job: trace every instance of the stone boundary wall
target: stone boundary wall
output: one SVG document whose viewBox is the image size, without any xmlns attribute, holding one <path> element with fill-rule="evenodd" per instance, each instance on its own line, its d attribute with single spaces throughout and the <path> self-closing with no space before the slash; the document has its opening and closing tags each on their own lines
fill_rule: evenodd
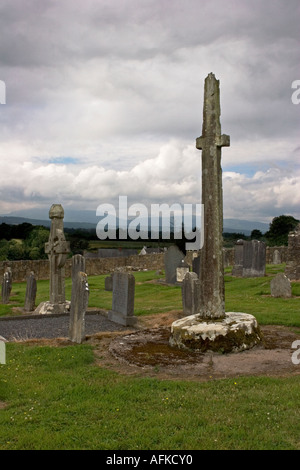
<svg viewBox="0 0 300 470">
<path fill-rule="evenodd" d="M 86 258 L 86 272 L 88 276 L 106 274 L 113 272 L 116 268 L 130 266 L 135 270 L 141 270 L 145 269 L 152 270 L 164 270 L 164 252 L 158 254 L 136 255 L 126 257 L 106 258 Z M 49 279 L 49 260 L 21 260 L 19 261 L 0 261 L 0 278 L 2 279 L 6 267 L 10 266 L 12 271 L 13 281 L 18 282 L 26 281 L 28 275 L 33 271 L 37 280 Z M 280 251 L 281 257 L 281 262 L 285 264 L 287 257 L 287 251 L 288 247 L 267 247 L 266 260 L 267 264 L 273 264 L 273 254 L 276 249 Z M 234 262 L 234 248 L 226 248 L 224 251 L 224 267 L 233 266 Z M 67 259 L 65 266 L 65 277 L 71 277 L 71 273 L 72 259 Z M 188 252 L 186 258 L 187 264 L 192 265 L 193 252 Z"/>
</svg>

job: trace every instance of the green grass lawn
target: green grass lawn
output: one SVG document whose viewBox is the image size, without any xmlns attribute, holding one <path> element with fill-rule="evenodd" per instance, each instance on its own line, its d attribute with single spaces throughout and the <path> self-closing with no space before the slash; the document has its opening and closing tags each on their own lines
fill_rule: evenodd
<svg viewBox="0 0 300 470">
<path fill-rule="evenodd" d="M 22 343 L 7 343 L 6 348 L 6 365 L 0 365 L 0 449 L 36 450 L 41 449 L 159 450 L 224 449 L 291 449 L 300 450 L 300 396 L 299 392 L 300 376 L 279 378 L 263 377 L 239 377 L 235 379 L 212 380 L 205 383 L 181 380 L 161 380 L 136 376 L 128 376 L 105 369 L 96 363 L 92 346 L 88 344 L 54 347 Z M 274 299 L 270 297 L 270 281 L 277 272 L 284 270 L 284 265 L 266 267 L 268 276 L 263 278 L 247 279 L 232 278 L 228 268 L 225 280 L 227 311 L 240 311 L 254 314 L 261 324 L 280 324 L 300 327 L 300 288 L 300 283 L 293 283 L 293 299 Z M 156 277 L 155 272 L 136 273 L 136 288 L 135 307 L 137 315 L 145 315 L 181 309 L 181 291 L 179 286 L 170 287 L 149 282 Z M 111 305 L 111 293 L 104 290 L 104 276 L 89 277 L 90 295 L 89 305 L 109 309 Z M 10 306 L 1 306 L 1 315 L 12 313 L 12 306 L 23 306 L 26 283 L 14 283 Z M 48 298 L 49 282 L 39 280 L 37 303 Z M 70 299 L 71 281 L 66 279 L 66 295 Z M 1 408 L 1 402 L 5 403 L 6 407 Z"/>
</svg>

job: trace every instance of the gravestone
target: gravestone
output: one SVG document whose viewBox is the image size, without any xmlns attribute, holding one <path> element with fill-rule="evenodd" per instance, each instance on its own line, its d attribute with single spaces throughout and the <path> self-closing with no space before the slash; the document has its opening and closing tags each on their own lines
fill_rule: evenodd
<svg viewBox="0 0 300 470">
<path fill-rule="evenodd" d="M 200 273 L 200 254 L 197 255 L 197 256 L 192 259 L 192 272 L 196 273 L 199 279 Z"/>
<path fill-rule="evenodd" d="M 181 267 L 182 263 L 183 262 L 185 257 L 183 253 L 181 251 L 176 245 L 173 245 L 169 247 L 167 251 L 164 255 L 165 275 L 165 279 L 166 283 L 171 284 L 176 284 L 177 278 L 177 271 L 176 271 L 178 267 Z"/>
<path fill-rule="evenodd" d="M 286 275 L 291 281 L 300 280 L 300 225 L 299 223 L 295 230 L 289 233 L 288 238 L 288 243 L 287 258 L 285 272 Z"/>
<path fill-rule="evenodd" d="M 9 301 L 10 296 L 12 288 L 12 272 L 10 267 L 7 267 L 5 271 L 3 276 L 2 287 L 2 302 L 3 304 L 7 304 Z"/>
<path fill-rule="evenodd" d="M 220 115 L 220 99 L 219 82 L 212 73 L 205 78 L 202 136 L 196 139 L 196 148 L 202 149 L 202 202 L 204 209 L 204 241 L 200 257 L 200 278 L 198 284 L 198 297 L 197 314 L 189 315 L 172 323 L 171 328 L 170 345 L 189 350 L 227 352 L 233 352 L 251 348 L 261 341 L 261 334 L 255 317 L 246 313 L 236 312 L 225 312 L 224 266 L 222 233 L 223 229 L 223 206 L 221 156 L 221 147 L 230 145 L 229 136 L 221 134 Z"/>
<path fill-rule="evenodd" d="M 35 308 L 35 304 L 37 289 L 37 284 L 34 272 L 31 272 L 29 276 L 27 277 L 26 292 L 25 297 L 24 310 L 28 312 L 33 311 Z"/>
<path fill-rule="evenodd" d="M 232 271 L 232 275 L 238 277 L 242 277 L 243 273 L 243 246 L 244 240 L 239 239 L 235 244 L 234 249 L 234 265 Z"/>
<path fill-rule="evenodd" d="M 64 212 L 63 207 L 59 204 L 53 204 L 50 209 L 49 214 L 51 221 L 49 240 L 45 245 L 45 252 L 48 256 L 50 265 L 50 300 L 42 303 L 38 306 L 35 312 L 39 314 L 47 314 L 51 313 L 55 314 L 62 313 L 68 313 L 70 308 L 70 302 L 65 299 L 65 265 L 67 257 L 70 252 L 70 244 L 65 240 L 63 225 Z"/>
<path fill-rule="evenodd" d="M 266 245 L 264 242 L 256 240 L 249 241 L 244 241 L 243 246 L 243 277 L 261 277 L 265 276 L 266 262 Z"/>
<path fill-rule="evenodd" d="M 183 260 L 180 266 L 176 268 L 176 279 L 177 283 L 182 283 L 183 280 L 187 272 L 188 274 L 189 270 L 189 265 Z"/>
<path fill-rule="evenodd" d="M 89 294 L 89 290 L 87 277 L 86 273 L 78 271 L 77 266 L 74 270 L 74 274 L 72 276 L 72 280 L 76 287 L 72 296 L 70 311 L 69 328 L 69 337 L 70 341 L 75 342 L 79 344 L 85 339 L 85 316 L 86 310 L 88 306 Z M 72 294 L 73 292 L 73 283 L 72 285 Z"/>
<path fill-rule="evenodd" d="M 276 249 L 275 251 L 274 249 L 273 258 L 273 264 L 278 265 L 276 264 L 281 264 L 281 256 L 280 251 Z"/>
<path fill-rule="evenodd" d="M 255 240 L 248 241 L 244 240 L 238 240 L 235 245 L 235 261 L 234 266 L 232 270 L 232 275 L 239 277 L 261 277 L 265 276 L 266 260 L 266 245 L 264 242 Z"/>
<path fill-rule="evenodd" d="M 199 292 L 198 285 L 198 277 L 196 273 L 192 272 L 188 272 L 185 276 L 182 283 L 182 296 L 183 312 L 184 316 L 196 314 L 198 310 L 198 290 Z"/>
<path fill-rule="evenodd" d="M 105 287 L 104 287 L 106 291 L 112 291 L 113 289 L 113 274 L 111 274 L 105 278 Z"/>
<path fill-rule="evenodd" d="M 120 324 L 126 326 L 134 326 L 138 320 L 134 315 L 134 306 L 135 284 L 135 279 L 133 274 L 126 273 L 120 272 L 115 272 L 113 276 L 113 286 L 112 305 L 112 309 L 108 313 L 108 319 L 112 321 Z"/>
<path fill-rule="evenodd" d="M 75 300 L 76 295 L 78 278 L 78 273 L 81 272 L 85 273 L 86 269 L 85 268 L 85 257 L 79 254 L 77 254 L 72 256 L 71 276 L 72 280 L 71 299 L 71 304 L 70 309 L 73 301 L 73 297 Z"/>
<path fill-rule="evenodd" d="M 291 283 L 290 281 L 285 274 L 281 273 L 278 273 L 272 280 L 270 284 L 271 292 L 271 296 L 274 297 L 282 297 L 287 298 L 291 297 Z"/>
</svg>

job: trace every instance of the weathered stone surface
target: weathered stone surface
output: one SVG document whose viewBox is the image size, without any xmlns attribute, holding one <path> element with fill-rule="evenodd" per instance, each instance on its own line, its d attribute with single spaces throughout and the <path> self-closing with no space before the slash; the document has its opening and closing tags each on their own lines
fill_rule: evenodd
<svg viewBox="0 0 300 470">
<path fill-rule="evenodd" d="M 53 204 L 50 209 L 49 214 L 51 221 L 49 240 L 45 245 L 45 253 L 48 254 L 50 269 L 50 300 L 39 305 L 34 312 L 43 314 L 50 313 L 65 313 L 69 311 L 70 306 L 70 302 L 65 300 L 65 270 L 64 268 L 68 254 L 70 251 L 70 245 L 65 239 L 63 225 L 64 210 L 60 204 Z"/>
<path fill-rule="evenodd" d="M 105 287 L 104 287 L 106 291 L 112 291 L 113 289 L 113 275 L 111 274 L 105 278 Z"/>
<path fill-rule="evenodd" d="M 198 293 L 196 304 L 197 313 L 172 323 L 170 339 L 170 344 L 179 348 L 198 351 L 234 352 L 250 348 L 261 341 L 261 334 L 254 316 L 243 313 L 225 312 L 224 263 L 222 230 L 223 232 L 223 207 L 221 157 L 221 146 L 229 146 L 229 136 L 221 135 L 220 112 L 219 81 L 215 79 L 214 74 L 209 74 L 205 81 L 202 136 L 196 140 L 196 147 L 202 150 L 202 203 L 204 207 L 204 242 L 200 257 L 200 279 L 195 281 Z"/>
<path fill-rule="evenodd" d="M 10 267 L 7 267 L 5 272 L 4 272 L 2 284 L 2 302 L 3 304 L 7 304 L 9 301 L 10 296 L 12 288 L 12 272 Z"/>
<path fill-rule="evenodd" d="M 278 273 L 272 280 L 270 284 L 271 292 L 271 296 L 274 297 L 282 297 L 287 298 L 291 297 L 292 293 L 291 292 L 291 283 L 290 281 L 285 274 L 281 273 Z"/>
<path fill-rule="evenodd" d="M 78 272 L 75 267 L 74 277 L 73 281 L 76 287 L 72 296 L 70 311 L 69 332 L 69 338 L 72 342 L 81 343 L 85 338 L 85 316 L 86 310 L 88 306 L 89 294 L 89 289 L 87 275 L 83 272 Z M 76 260 L 79 261 L 79 265 L 81 260 Z"/>
<path fill-rule="evenodd" d="M 205 80 L 204 94 L 203 117 L 202 136 L 196 139 L 196 148 L 202 150 L 202 203 L 204 206 L 204 242 L 200 257 L 200 315 L 203 319 L 208 318 L 223 318 L 225 314 L 224 264 L 223 255 L 223 240 L 222 236 L 223 228 L 223 205 L 222 182 L 221 155 L 221 147 L 230 145 L 230 140 L 229 136 L 221 134 L 220 113 L 220 99 L 219 80 L 216 80 L 214 74 L 210 73 Z"/>
<path fill-rule="evenodd" d="M 235 243 L 234 252 L 234 265 L 232 271 L 232 275 L 238 277 L 242 277 L 243 273 L 243 246 L 244 240 L 239 240 Z"/>
<path fill-rule="evenodd" d="M 295 231 L 290 232 L 288 238 L 288 249 L 286 266 L 285 273 L 288 278 L 292 281 L 296 280 L 300 280 L 300 224 L 298 224 Z"/>
<path fill-rule="evenodd" d="M 177 280 L 177 267 L 181 267 L 183 260 L 184 262 L 184 254 L 180 251 L 178 247 L 174 245 L 175 246 L 171 245 L 168 249 L 164 256 L 165 272 L 165 281 L 170 284 L 175 284 Z"/>
<path fill-rule="evenodd" d="M 273 264 L 281 264 L 282 260 L 281 262 L 281 255 L 279 250 L 277 249 L 276 249 L 273 254 Z"/>
<path fill-rule="evenodd" d="M 29 312 L 34 310 L 35 309 L 35 305 L 37 289 L 37 284 L 36 280 L 35 275 L 32 271 L 27 279 L 26 290 L 24 308 L 25 311 Z"/>
<path fill-rule="evenodd" d="M 113 285 L 112 308 L 108 313 L 108 319 L 117 323 L 121 324 L 125 326 L 131 326 L 136 325 L 137 319 L 134 315 L 134 306 L 135 284 L 135 280 L 134 275 L 127 273 L 115 272 L 113 276 Z"/>
<path fill-rule="evenodd" d="M 232 270 L 232 275 L 238 277 L 261 277 L 265 276 L 266 260 L 266 245 L 264 242 L 255 240 L 248 241 L 244 240 L 238 240 L 235 246 L 235 261 L 234 266 Z"/>
<path fill-rule="evenodd" d="M 177 283 L 182 283 L 185 276 L 189 271 L 189 265 L 184 261 L 182 261 L 181 266 L 177 267 L 176 270 L 176 279 Z"/>
<path fill-rule="evenodd" d="M 262 336 L 257 322 L 254 316 L 248 314 L 237 312 L 228 312 L 223 319 L 215 321 L 216 320 L 200 321 L 203 319 L 197 314 L 188 316 L 176 321 L 172 323 L 170 342 L 171 346 L 175 346 L 181 349 L 205 352 L 210 351 L 224 353 L 236 352 L 245 350 L 251 348 L 262 341 Z"/>
<path fill-rule="evenodd" d="M 186 316 L 191 315 L 197 313 L 198 307 L 198 284 L 197 286 L 198 277 L 196 273 L 192 272 L 187 272 L 182 283 L 182 294 L 183 314 Z"/>
<path fill-rule="evenodd" d="M 243 246 L 243 277 L 261 277 L 265 276 L 266 260 L 266 245 L 264 242 L 256 240 L 249 241 L 244 241 Z"/>
</svg>

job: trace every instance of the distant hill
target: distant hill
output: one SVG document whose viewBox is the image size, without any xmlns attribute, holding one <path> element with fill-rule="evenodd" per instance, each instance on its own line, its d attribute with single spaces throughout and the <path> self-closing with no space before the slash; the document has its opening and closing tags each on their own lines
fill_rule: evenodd
<svg viewBox="0 0 300 470">
<path fill-rule="evenodd" d="M 21 213 L 11 213 L 6 215 L 0 216 L 0 224 L 3 223 L 14 225 L 21 224 L 25 222 L 30 223 L 33 225 L 41 225 L 49 227 L 51 222 L 49 218 L 48 211 L 37 209 L 26 210 Z M 96 215 L 96 211 L 88 211 L 90 210 L 82 211 L 65 209 L 64 226 L 67 228 L 74 228 L 95 229 L 100 219 Z M 250 235 L 252 230 L 256 229 L 264 233 L 269 230 L 269 224 L 260 222 L 236 219 L 224 219 L 223 226 L 223 231 L 231 233 L 242 233 L 246 235 Z"/>
</svg>

